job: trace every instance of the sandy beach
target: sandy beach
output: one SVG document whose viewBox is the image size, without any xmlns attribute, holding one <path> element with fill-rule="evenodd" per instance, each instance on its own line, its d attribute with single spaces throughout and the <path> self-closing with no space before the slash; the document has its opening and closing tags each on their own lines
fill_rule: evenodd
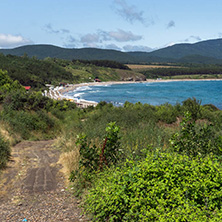
<svg viewBox="0 0 222 222">
<path fill-rule="evenodd" d="M 92 101 L 80 100 L 82 99 L 77 100 L 76 98 L 67 98 L 64 94 L 70 91 L 73 91 L 80 87 L 89 86 L 111 85 L 116 84 L 124 84 L 141 83 L 160 82 L 169 82 L 188 81 L 222 81 L 222 79 L 166 79 L 155 79 L 157 80 L 152 79 L 148 79 L 145 81 L 118 81 L 98 82 L 92 82 L 76 84 L 69 84 L 65 87 L 57 87 L 49 89 L 49 92 L 47 92 L 47 96 L 54 99 L 61 100 L 63 99 L 71 101 L 76 103 L 78 107 L 85 108 L 89 106 L 96 106 L 98 103 Z"/>
</svg>

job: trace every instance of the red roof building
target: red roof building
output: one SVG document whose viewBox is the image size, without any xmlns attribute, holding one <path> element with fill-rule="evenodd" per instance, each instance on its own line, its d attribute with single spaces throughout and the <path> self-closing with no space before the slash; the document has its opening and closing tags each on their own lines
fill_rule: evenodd
<svg viewBox="0 0 222 222">
<path fill-rule="evenodd" d="M 28 91 L 31 87 L 32 86 L 24 86 L 24 88 Z"/>
</svg>

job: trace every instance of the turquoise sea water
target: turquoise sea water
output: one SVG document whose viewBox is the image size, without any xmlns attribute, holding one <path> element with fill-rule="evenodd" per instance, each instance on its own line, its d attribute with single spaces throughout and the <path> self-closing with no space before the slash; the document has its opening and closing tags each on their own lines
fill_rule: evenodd
<svg viewBox="0 0 222 222">
<path fill-rule="evenodd" d="M 77 89 L 77 90 L 68 92 L 65 96 L 71 97 L 75 97 L 79 96 L 81 99 L 98 102 L 102 101 L 111 102 L 115 105 L 122 105 L 126 101 L 133 103 L 139 102 L 143 103 L 147 103 L 153 105 L 160 105 L 166 103 L 175 104 L 178 102 L 180 103 L 188 98 L 195 97 L 196 99 L 201 100 L 201 104 L 213 104 L 222 110 L 222 81 L 212 81 L 189 81 L 167 82 L 138 83 L 120 84 L 109 85 L 99 86 L 84 86 Z"/>
</svg>

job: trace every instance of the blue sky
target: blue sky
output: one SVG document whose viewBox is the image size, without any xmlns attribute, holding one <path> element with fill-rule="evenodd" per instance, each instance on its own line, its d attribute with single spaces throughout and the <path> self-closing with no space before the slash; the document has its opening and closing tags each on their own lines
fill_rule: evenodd
<svg viewBox="0 0 222 222">
<path fill-rule="evenodd" d="M 32 44 L 51 44 L 62 47 L 73 48 L 94 47 L 108 49 L 115 49 L 123 51 L 147 51 L 163 47 L 177 43 L 193 43 L 204 40 L 222 38 L 222 4 L 221 0 L 139 0 L 40 0 L 0 0 L 1 17 L 0 26 L 0 48 L 12 48 L 23 45 Z"/>
</svg>

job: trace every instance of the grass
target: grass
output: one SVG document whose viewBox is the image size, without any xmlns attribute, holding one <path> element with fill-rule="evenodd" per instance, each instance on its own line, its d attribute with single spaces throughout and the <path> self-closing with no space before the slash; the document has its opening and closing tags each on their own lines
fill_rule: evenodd
<svg viewBox="0 0 222 222">
<path fill-rule="evenodd" d="M 100 67 L 93 65 L 87 65 L 75 64 L 69 63 L 71 64 L 66 64 L 66 68 L 65 66 L 66 71 L 68 71 L 72 73 L 72 74 L 75 78 L 77 83 L 84 82 L 88 82 L 93 81 L 95 77 L 99 77 L 102 81 L 119 81 L 130 77 L 134 79 L 144 77 L 143 75 L 137 72 L 129 70 L 117 69 L 110 68 Z"/>
<path fill-rule="evenodd" d="M 67 183 L 68 182 L 69 177 L 72 171 L 74 171 L 78 169 L 79 167 L 79 150 L 76 148 L 70 151 L 66 152 L 65 152 L 60 155 L 60 158 L 58 163 L 62 165 L 64 167 L 61 170 L 61 172 L 65 175 Z"/>
<path fill-rule="evenodd" d="M 131 64 L 126 64 L 129 68 L 135 71 L 139 71 L 152 69 L 161 68 L 182 68 L 179 66 L 175 66 L 168 64 L 170 65 L 147 65 Z"/>
<path fill-rule="evenodd" d="M 22 140 L 21 136 L 17 133 L 13 131 L 7 123 L 3 121 L 0 121 L 0 136 L 1 134 L 3 138 L 9 142 L 10 146 L 12 146 L 16 144 Z"/>
</svg>

